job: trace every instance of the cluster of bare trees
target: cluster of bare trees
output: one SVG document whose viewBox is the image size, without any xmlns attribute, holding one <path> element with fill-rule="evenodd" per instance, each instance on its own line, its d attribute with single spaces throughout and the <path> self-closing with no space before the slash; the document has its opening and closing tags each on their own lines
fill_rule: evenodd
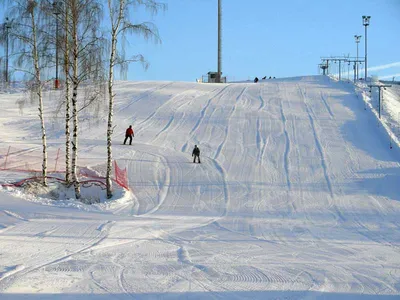
<svg viewBox="0 0 400 300">
<path fill-rule="evenodd" d="M 138 61 L 148 66 L 142 55 L 126 56 L 123 45 L 127 36 L 131 35 L 138 36 L 158 42 L 159 38 L 157 28 L 152 23 L 146 22 L 136 24 L 131 22 L 134 8 L 143 7 L 153 15 L 166 9 L 166 5 L 155 0 L 16 0 L 10 1 L 2 0 L 10 8 L 7 14 L 12 17 L 11 24 L 7 32 L 13 59 L 13 69 L 24 72 L 31 83 L 30 87 L 35 94 L 38 102 L 39 118 L 41 125 L 43 152 L 42 175 L 42 184 L 47 186 L 47 148 L 43 94 L 44 81 L 43 72 L 57 65 L 61 61 L 60 67 L 62 71 L 64 83 L 62 87 L 64 98 L 63 104 L 65 113 L 65 180 L 67 184 L 73 184 L 75 189 L 75 195 L 78 200 L 81 196 L 78 166 L 78 146 L 79 113 L 83 108 L 93 103 L 101 92 L 91 94 L 90 99 L 85 99 L 84 104 L 79 101 L 80 85 L 85 82 L 96 83 L 102 82 L 107 84 L 108 93 L 107 152 L 106 190 L 108 199 L 112 197 L 112 149 L 114 92 L 114 74 L 116 69 L 123 73 L 127 71 L 129 63 Z M 5 40 L 4 34 L 0 34 L 1 42 Z"/>
</svg>

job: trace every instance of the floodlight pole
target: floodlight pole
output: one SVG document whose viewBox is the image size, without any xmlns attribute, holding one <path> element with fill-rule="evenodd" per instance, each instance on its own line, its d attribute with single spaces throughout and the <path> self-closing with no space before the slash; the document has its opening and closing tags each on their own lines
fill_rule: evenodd
<svg viewBox="0 0 400 300">
<path fill-rule="evenodd" d="M 55 16 L 56 20 L 56 55 L 55 59 L 56 61 L 56 69 L 55 86 L 54 84 L 55 89 L 58 89 L 59 87 L 58 68 L 58 60 L 59 62 L 58 55 L 58 48 L 59 44 L 58 39 L 58 34 L 59 28 L 58 21 L 58 17 L 60 14 L 59 5 L 60 7 L 60 2 L 56 1 L 53 2 L 53 7 L 54 11 L 53 12 Z"/>
<path fill-rule="evenodd" d="M 365 28 L 365 66 L 364 64 L 365 70 L 365 81 L 367 81 L 367 70 L 368 66 L 367 61 L 367 28 L 369 25 L 371 16 L 362 16 L 363 21 L 363 25 Z"/>
<path fill-rule="evenodd" d="M 357 48 L 357 52 L 356 59 L 358 61 L 359 52 L 359 48 L 360 38 L 363 36 L 359 35 L 354 35 L 355 40 Z M 358 80 L 359 76 L 359 71 L 358 62 L 356 62 L 356 72 L 355 72 L 357 80 Z"/>
<path fill-rule="evenodd" d="M 222 65 L 221 59 L 222 45 L 221 41 L 222 37 L 222 24 L 221 19 L 222 11 L 221 7 L 222 3 L 222 0 L 218 0 L 218 62 L 217 77 L 216 79 L 218 83 L 221 83 L 222 77 L 222 69 L 221 65 Z"/>
<path fill-rule="evenodd" d="M 5 50 L 6 54 L 5 65 L 5 80 L 8 85 L 9 81 L 9 74 L 8 70 L 9 66 L 9 30 L 11 27 L 10 23 L 8 18 L 5 19 L 6 22 L 4 23 L 5 35 L 6 41 Z"/>
</svg>

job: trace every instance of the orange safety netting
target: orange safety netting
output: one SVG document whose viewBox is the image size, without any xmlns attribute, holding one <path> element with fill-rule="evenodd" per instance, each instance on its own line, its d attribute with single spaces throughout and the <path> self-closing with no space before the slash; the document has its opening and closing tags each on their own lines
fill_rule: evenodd
<svg viewBox="0 0 400 300">
<path fill-rule="evenodd" d="M 0 147 L 0 170 L 9 170 L 27 172 L 41 172 L 42 168 L 43 158 L 43 151 L 41 146 L 29 146 L 25 148 L 18 148 L 10 146 L 8 147 Z M 61 148 L 47 148 L 47 172 L 54 173 L 61 172 L 65 170 L 65 165 L 64 152 L 59 149 Z"/>
<path fill-rule="evenodd" d="M 19 148 L 11 146 L 5 147 L 0 147 L 0 171 L 11 171 L 31 173 L 41 173 L 42 171 L 43 156 L 42 147 L 38 145 L 39 146 L 28 146 L 24 148 Z M 64 173 L 65 171 L 65 152 L 58 148 L 47 148 L 47 174 Z M 129 190 L 128 178 L 126 169 L 120 169 L 116 161 L 114 161 L 115 175 L 115 182 L 122 187 Z M 79 168 L 79 174 L 82 176 L 97 180 L 105 183 L 105 177 L 101 177 L 91 173 L 87 173 L 83 167 L 83 169 Z"/>
</svg>

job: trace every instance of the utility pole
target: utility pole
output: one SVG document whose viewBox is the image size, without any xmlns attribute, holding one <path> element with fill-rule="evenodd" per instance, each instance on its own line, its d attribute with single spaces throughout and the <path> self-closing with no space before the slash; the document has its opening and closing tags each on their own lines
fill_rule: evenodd
<svg viewBox="0 0 400 300">
<path fill-rule="evenodd" d="M 357 48 L 356 60 L 358 61 L 359 51 L 359 47 L 358 47 L 360 42 L 360 38 L 363 36 L 359 35 L 354 35 L 355 40 Z M 357 61 L 356 63 L 356 77 L 357 81 L 359 77 L 359 69 Z"/>
<path fill-rule="evenodd" d="M 371 16 L 362 16 L 363 21 L 363 25 L 365 28 L 365 66 L 364 64 L 365 70 L 365 81 L 367 81 L 367 70 L 368 66 L 367 61 L 367 28 L 369 25 Z"/>
<path fill-rule="evenodd" d="M 371 93 L 371 89 L 374 87 L 378 88 L 378 105 L 379 117 L 380 120 L 381 116 L 381 100 L 383 103 L 383 91 L 382 94 L 382 101 L 381 98 L 381 90 L 382 88 L 386 89 L 386 87 L 391 87 L 391 85 L 387 85 L 383 84 L 381 85 L 369 85 L 370 89 L 370 91 Z"/>
<path fill-rule="evenodd" d="M 8 73 L 9 65 L 9 30 L 11 27 L 8 17 L 5 19 L 5 23 L 3 24 L 5 33 L 6 43 L 5 50 L 6 54 L 5 65 L 5 81 L 8 86 L 9 80 L 9 71 Z"/>
<path fill-rule="evenodd" d="M 58 52 L 59 44 L 58 39 L 59 33 L 58 35 L 59 27 L 58 22 L 59 16 L 61 12 L 60 10 L 61 2 L 57 1 L 54 1 L 53 4 L 53 12 L 55 16 L 56 20 L 56 54 L 55 59 L 56 65 L 56 69 L 55 86 L 54 84 L 55 89 L 58 89 L 59 87 L 58 68 L 58 60 L 59 62 L 58 56 Z"/>
<path fill-rule="evenodd" d="M 216 82 L 221 83 L 222 77 L 222 69 L 221 65 L 222 65 L 221 59 L 222 45 L 221 38 L 222 40 L 222 24 L 221 20 L 222 14 L 222 7 L 221 9 L 222 4 L 222 0 L 218 0 L 218 66 Z"/>
</svg>

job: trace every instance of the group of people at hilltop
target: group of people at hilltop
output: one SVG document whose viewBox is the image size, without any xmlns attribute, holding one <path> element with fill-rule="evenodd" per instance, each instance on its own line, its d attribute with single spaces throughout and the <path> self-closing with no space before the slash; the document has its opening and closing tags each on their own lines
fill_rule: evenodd
<svg viewBox="0 0 400 300">
<path fill-rule="evenodd" d="M 132 145 L 132 140 L 134 136 L 134 132 L 131 124 L 126 130 L 125 134 L 125 138 L 123 144 L 124 146 L 129 138 L 129 145 Z M 196 161 L 196 157 L 197 159 L 199 164 L 200 162 L 200 150 L 196 144 L 192 152 L 193 162 L 194 164 Z"/>
<path fill-rule="evenodd" d="M 257 83 L 259 81 L 258 77 L 255 77 L 254 79 L 254 83 Z M 261 79 L 264 80 L 268 79 L 267 78 L 267 76 L 265 76 Z M 271 77 L 270 75 L 269 79 L 275 79 L 275 77 Z"/>
</svg>

